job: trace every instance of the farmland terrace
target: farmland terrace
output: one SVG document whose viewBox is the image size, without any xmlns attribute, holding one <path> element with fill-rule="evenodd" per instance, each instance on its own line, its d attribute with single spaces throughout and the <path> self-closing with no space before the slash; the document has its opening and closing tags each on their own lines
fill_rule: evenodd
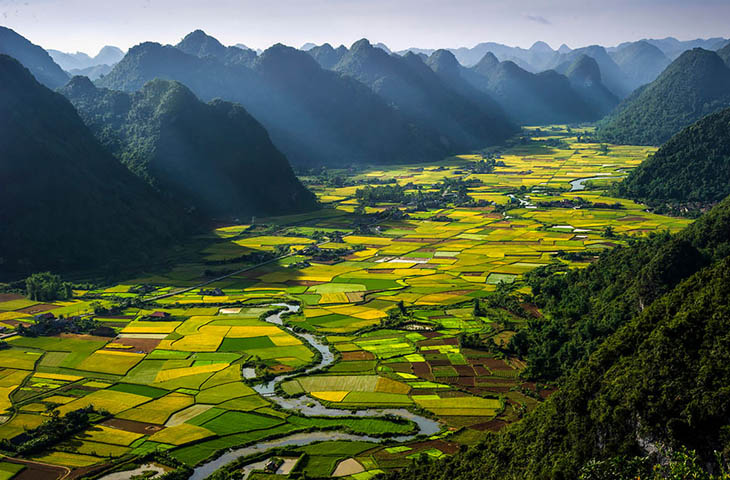
<svg viewBox="0 0 730 480">
<path fill-rule="evenodd" d="M 523 377 L 524 361 L 510 348 L 510 339 L 529 321 L 543 315 L 531 302 L 528 273 L 539 268 L 584 268 L 603 251 L 630 242 L 633 237 L 682 229 L 689 221 L 650 213 L 643 205 L 610 196 L 610 185 L 653 153 L 653 148 L 586 143 L 590 130 L 557 126 L 526 129 L 523 138 L 504 150 L 461 155 L 433 164 L 328 172 L 302 177 L 324 206 L 320 211 L 295 216 L 259 219 L 253 224 L 223 226 L 195 240 L 195 253 L 169 270 L 149 272 L 103 288 L 74 292 L 73 300 L 43 304 L 15 295 L 0 295 L 0 321 L 8 329 L 33 322 L 39 312 L 68 316 L 87 314 L 114 331 L 111 337 L 65 333 L 52 336 L 11 336 L 0 353 L 0 410 L 4 412 L 0 438 L 23 447 L 25 430 L 38 428 L 56 410 L 62 415 L 94 406 L 90 422 L 68 438 L 27 451 L 25 464 L 11 458 L 0 463 L 3 472 L 24 469 L 40 478 L 64 476 L 103 475 L 115 468 L 132 469 L 143 463 L 158 472 L 176 469 L 187 473 L 231 449 L 264 445 L 277 450 L 251 448 L 219 464 L 221 479 L 254 461 L 266 465 L 273 454 L 287 457 L 291 471 L 324 478 L 336 472 L 359 480 L 406 465 L 419 456 L 447 456 L 516 420 L 549 396 L 554 388 Z M 370 409 L 404 410 L 438 422 L 439 431 L 412 438 L 419 428 L 411 421 L 397 416 L 369 417 L 355 413 Z M 322 405 L 324 415 L 284 408 L 256 386 L 277 377 L 276 394 L 304 406 Z M 315 334 L 334 355 L 334 362 L 312 372 L 323 356 L 303 335 Z M 265 321 L 280 302 L 301 306 L 283 317 L 282 326 Z M 331 433 L 308 436 L 327 445 L 273 440 L 324 430 Z M 597 179 L 580 183 L 586 189 L 570 191 L 576 179 Z M 331 408 L 347 413 L 333 418 Z"/>
</svg>

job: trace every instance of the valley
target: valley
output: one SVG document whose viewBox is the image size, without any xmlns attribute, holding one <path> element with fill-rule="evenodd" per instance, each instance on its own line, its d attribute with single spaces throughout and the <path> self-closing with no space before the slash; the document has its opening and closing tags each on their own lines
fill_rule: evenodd
<svg viewBox="0 0 730 480">
<path fill-rule="evenodd" d="M 299 176 L 302 183 L 315 193 L 322 209 L 286 216 L 253 218 L 197 235 L 186 244 L 186 257 L 170 256 L 171 268 L 149 271 L 105 285 L 93 281 L 64 301 L 33 301 L 14 293 L 0 294 L 0 323 L 9 331 L 47 321 L 94 319 L 95 329 L 82 333 L 65 332 L 52 335 L 7 335 L 0 356 L 0 407 L 5 414 L 0 436 L 31 461 L 24 472 L 71 469 L 69 477 L 115 478 L 112 469 L 131 469 L 141 464 L 202 479 L 219 467 L 214 479 L 234 478 L 244 465 L 282 457 L 291 472 L 312 477 L 340 476 L 365 480 L 426 458 L 449 457 L 524 417 L 553 394 L 557 383 L 531 381 L 523 374 L 526 364 L 512 338 L 545 313 L 533 303 L 530 273 L 540 269 L 584 269 L 605 252 L 634 243 L 635 239 L 678 232 L 690 224 L 690 219 L 651 214 L 644 205 L 612 196 L 612 186 L 657 150 L 653 147 L 593 143 L 594 127 L 527 126 L 507 146 L 426 163 L 392 166 L 310 169 Z M 63 441 L 28 442 L 27 435 L 51 417 L 53 408 L 63 414 L 82 411 L 88 417 Z M 20 462 L 9 457 L 0 463 L 3 473 L 19 469 Z M 247 478 L 269 479 L 277 476 L 253 472 Z"/>
</svg>

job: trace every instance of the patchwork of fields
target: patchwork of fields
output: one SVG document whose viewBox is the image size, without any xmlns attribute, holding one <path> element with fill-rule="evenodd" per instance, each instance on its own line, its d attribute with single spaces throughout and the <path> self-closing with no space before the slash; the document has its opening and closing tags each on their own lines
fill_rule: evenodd
<svg viewBox="0 0 730 480">
<path fill-rule="evenodd" d="M 438 164 L 338 173 L 346 183 L 306 178 L 326 208 L 312 214 L 256 220 L 256 224 L 225 226 L 200 239 L 199 255 L 165 272 L 152 272 L 103 289 L 76 292 L 73 301 L 43 304 L 12 294 L 0 294 L 0 324 L 9 332 L 44 312 L 58 316 L 93 315 L 93 308 L 124 303 L 122 311 L 94 317 L 115 336 L 64 334 L 48 337 L 8 336 L 6 349 L 0 350 L 0 439 L 12 440 L 47 420 L 54 409 L 63 414 L 91 405 L 107 413 L 101 422 L 63 442 L 31 456 L 32 461 L 89 471 L 159 450 L 192 467 L 226 449 L 311 429 L 343 429 L 351 433 L 390 436 L 413 433 L 413 423 L 362 417 L 325 418 L 307 417 L 282 410 L 251 387 L 258 379 L 302 370 L 319 357 L 299 335 L 262 319 L 276 302 L 301 303 L 301 313 L 285 319 L 295 330 L 324 336 L 338 360 L 326 370 L 287 379 L 279 385 L 284 395 L 307 395 L 327 406 L 346 409 L 405 407 L 439 420 L 444 428 L 440 434 L 403 443 L 333 442 L 325 448 L 299 447 L 292 449 L 308 458 L 297 467 L 310 476 L 328 476 L 336 471 L 359 480 L 406 464 L 419 455 L 446 456 L 515 420 L 551 393 L 551 387 L 521 380 L 522 361 L 499 350 L 464 345 L 464 333 L 502 347 L 528 319 L 488 301 L 498 292 L 530 293 L 521 276 L 536 268 L 556 262 L 583 269 L 593 255 L 626 242 L 629 237 L 685 227 L 687 220 L 653 215 L 631 201 L 609 197 L 605 188 L 652 153 L 652 148 L 606 146 L 578 142 L 581 131 L 557 127 L 532 133 L 532 139 L 503 152 L 493 173 L 474 173 L 468 167 L 483 156 L 463 155 Z M 370 224 L 358 223 L 356 191 L 371 183 L 404 186 L 406 194 L 433 192 L 443 179 L 459 179 L 467 184 L 471 205 L 455 206 L 445 191 L 442 207 L 423 210 L 384 201 L 364 208 Z M 5 479 L 36 467 L 0 461 L 0 477 Z M 572 180 L 600 177 L 585 190 L 570 190 Z M 481 298 L 481 311 L 473 306 Z"/>
</svg>

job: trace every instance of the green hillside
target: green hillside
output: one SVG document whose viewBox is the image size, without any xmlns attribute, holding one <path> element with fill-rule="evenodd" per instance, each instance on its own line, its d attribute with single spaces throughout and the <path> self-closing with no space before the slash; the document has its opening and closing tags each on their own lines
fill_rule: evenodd
<svg viewBox="0 0 730 480">
<path fill-rule="evenodd" d="M 0 222 L 3 226 L 3 233 L 0 237 L 0 249 L 4 274 L 15 275 L 41 269 L 64 270 L 118 265 L 121 261 L 144 262 L 154 258 L 160 247 L 167 246 L 186 230 L 189 223 L 177 209 L 167 204 L 147 185 L 131 173 L 102 147 L 85 125 L 68 100 L 38 83 L 27 69 L 11 57 L 0 55 L 0 114 L 4 124 L 0 131 L 0 177 L 4 186 L 0 191 Z"/>
<path fill-rule="evenodd" d="M 190 90 L 176 81 L 153 80 L 134 93 L 117 92 L 105 89 L 97 89 L 86 77 L 75 77 L 61 92 L 70 99 L 97 137 L 119 160 L 169 199 L 186 208 L 194 208 L 208 215 L 229 217 L 294 213 L 310 210 L 316 206 L 314 196 L 304 188 L 294 175 L 285 156 L 272 144 L 265 129 L 239 105 L 219 100 L 206 104 L 198 100 Z"/>
<path fill-rule="evenodd" d="M 730 69 L 716 53 L 698 48 L 684 53 L 676 60 L 653 82 L 640 88 L 620 104 L 614 112 L 599 127 L 598 136 L 601 141 L 624 144 L 660 145 L 682 129 L 709 114 L 730 106 Z"/>
<path fill-rule="evenodd" d="M 709 204 L 718 202 L 730 194 L 730 109 L 726 109 L 706 117 L 675 135 L 652 156 L 631 172 L 625 180 L 617 185 L 616 190 L 620 195 L 640 201 L 660 210 L 693 214 Z"/>
</svg>

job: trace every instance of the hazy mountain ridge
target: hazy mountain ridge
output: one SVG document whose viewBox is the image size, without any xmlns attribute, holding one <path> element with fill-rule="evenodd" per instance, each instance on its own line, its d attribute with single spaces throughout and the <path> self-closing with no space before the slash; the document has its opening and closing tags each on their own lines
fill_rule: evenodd
<svg viewBox="0 0 730 480">
<path fill-rule="evenodd" d="M 31 71 L 33 75 L 39 82 L 52 89 L 56 88 L 66 83 L 70 77 L 56 64 L 48 53 L 39 46 L 33 44 L 28 40 L 9 28 L 0 26 L 0 54 L 4 54 L 14 58 L 19 61 L 27 68 Z"/>
<path fill-rule="evenodd" d="M 180 83 L 158 79 L 147 83 L 139 90 L 131 94 L 96 88 L 86 77 L 76 77 L 60 91 L 69 98 L 100 141 L 123 163 L 135 173 L 177 204 L 189 208 L 193 208 L 209 216 L 234 218 L 252 215 L 266 215 L 289 214 L 309 210 L 317 206 L 314 197 L 296 179 L 286 158 L 272 144 L 265 129 L 240 106 L 219 100 L 206 104 L 198 100 L 191 91 Z"/>
<path fill-rule="evenodd" d="M 451 88 L 444 82 L 415 54 L 407 54 L 403 57 L 392 55 L 362 39 L 354 44 L 332 69 L 362 82 L 405 114 L 416 124 L 438 132 L 450 149 L 469 149 L 499 142 L 516 131 L 496 102 L 485 96 L 479 96 L 477 91 L 465 92 L 463 88 Z"/>
<path fill-rule="evenodd" d="M 117 47 L 111 46 L 104 46 L 93 58 L 87 54 L 82 52 L 70 53 L 63 52 L 51 49 L 47 50 L 50 55 L 57 64 L 63 69 L 70 72 L 73 70 L 83 70 L 102 65 L 112 66 L 122 59 L 124 55 L 123 51 Z"/>
<path fill-rule="evenodd" d="M 730 106 L 730 69 L 716 52 L 704 50 L 698 48 L 684 53 L 678 58 L 653 82 L 639 89 L 621 103 L 613 113 L 602 122 L 597 133 L 603 141 L 625 144 L 660 145 L 682 129 L 706 115 Z"/>
<path fill-rule="evenodd" d="M 539 124 L 589 121 L 601 118 L 616 104 L 616 100 L 611 101 L 609 96 L 609 102 L 593 100 L 591 89 L 595 88 L 603 93 L 601 82 L 594 86 L 575 88 L 567 77 L 554 71 L 547 71 L 537 74 L 526 71 L 511 61 L 500 62 L 494 54 L 488 53 L 478 64 L 469 69 L 461 68 L 462 76 L 477 88 L 492 95 L 515 120 L 522 124 Z"/>
<path fill-rule="evenodd" d="M 220 98 L 239 103 L 267 128 L 273 141 L 294 164 L 311 164 L 391 163 L 440 158 L 449 152 L 433 132 L 420 131 L 365 86 L 353 80 L 323 69 L 308 53 L 280 45 L 269 48 L 248 65 L 224 63 L 210 56 L 200 58 L 173 47 L 148 42 L 132 48 L 125 57 L 98 85 L 116 90 L 135 91 L 150 79 L 159 78 L 180 81 L 205 101 Z"/>
</svg>

